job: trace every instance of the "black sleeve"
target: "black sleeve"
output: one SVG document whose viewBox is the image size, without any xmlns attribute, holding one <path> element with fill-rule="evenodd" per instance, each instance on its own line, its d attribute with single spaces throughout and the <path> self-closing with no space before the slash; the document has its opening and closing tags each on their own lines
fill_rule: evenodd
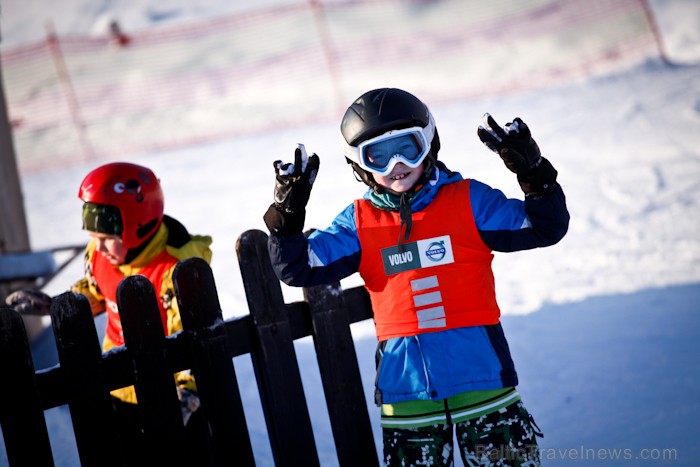
<svg viewBox="0 0 700 467">
<path fill-rule="evenodd" d="M 540 197 L 527 196 L 524 202 L 526 211 L 529 221 L 529 225 L 517 230 L 479 230 L 480 235 L 485 244 L 494 251 L 507 252 L 519 251 L 554 245 L 564 237 L 568 229 L 570 217 L 566 204 L 566 198 L 560 185 L 557 182 L 548 194 Z"/>
</svg>

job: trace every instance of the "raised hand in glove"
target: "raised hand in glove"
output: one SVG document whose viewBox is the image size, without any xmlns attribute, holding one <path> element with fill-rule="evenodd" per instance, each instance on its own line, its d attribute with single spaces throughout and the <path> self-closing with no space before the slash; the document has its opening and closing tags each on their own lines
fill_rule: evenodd
<svg viewBox="0 0 700 467">
<path fill-rule="evenodd" d="M 29 315 L 37 315 L 41 316 L 45 315 L 49 315 L 50 311 L 51 297 L 40 290 L 20 290 L 12 293 L 6 297 L 6 304 L 12 307 L 19 313 Z"/>
<path fill-rule="evenodd" d="M 546 194 L 553 187 L 556 180 L 557 173 L 548 160 L 542 157 L 538 145 L 532 138 L 529 128 L 519 117 L 502 127 L 487 112 L 477 130 L 480 140 L 490 149 L 499 155 L 508 169 L 517 175 L 521 187 L 526 194 L 534 196 Z"/>
<path fill-rule="evenodd" d="M 485 113 L 477 131 L 480 140 L 490 149 L 498 154 L 503 160 L 508 169 L 517 174 L 525 173 L 525 172 L 541 163 L 541 154 L 538 146 L 531 136 L 530 130 L 520 118 L 515 118 L 513 122 L 507 123 L 502 129 L 489 113 Z"/>
<path fill-rule="evenodd" d="M 273 164 L 276 175 L 274 194 L 274 202 L 265 214 L 264 219 L 271 232 L 278 234 L 289 234 L 298 233 L 303 230 L 305 215 L 305 208 L 320 165 L 320 158 L 315 154 L 308 156 L 304 144 L 298 144 L 295 150 L 294 163 L 285 163 L 278 159 Z"/>
</svg>

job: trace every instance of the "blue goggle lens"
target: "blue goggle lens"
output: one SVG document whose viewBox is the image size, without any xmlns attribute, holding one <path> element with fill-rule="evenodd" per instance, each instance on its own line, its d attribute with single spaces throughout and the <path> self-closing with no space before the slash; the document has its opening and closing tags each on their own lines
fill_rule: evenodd
<svg viewBox="0 0 700 467">
<path fill-rule="evenodd" d="M 373 169 L 382 171 L 389 165 L 392 159 L 397 158 L 410 164 L 414 164 L 421 159 L 424 149 L 419 140 L 415 134 L 404 134 L 378 141 L 365 146 L 362 150 L 362 156 L 364 164 L 368 167 Z"/>
</svg>

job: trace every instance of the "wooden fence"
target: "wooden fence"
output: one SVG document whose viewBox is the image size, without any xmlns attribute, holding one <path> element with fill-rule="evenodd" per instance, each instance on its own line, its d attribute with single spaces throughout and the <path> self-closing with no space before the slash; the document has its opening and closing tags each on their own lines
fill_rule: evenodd
<svg viewBox="0 0 700 467">
<path fill-rule="evenodd" d="M 267 252 L 267 234 L 252 229 L 238 239 L 237 249 L 250 315 L 223 321 L 212 271 L 206 262 L 195 257 L 181 262 L 175 269 L 174 280 L 184 331 L 165 338 L 152 283 L 140 275 L 127 278 L 120 283 L 117 294 L 126 345 L 104 354 L 100 350 L 95 324 L 86 297 L 67 292 L 52 300 L 51 315 L 59 362 L 56 367 L 35 372 L 21 317 L 10 308 L 0 308 L 0 372 L 7 383 L 0 385 L 0 419 L 10 467 L 54 465 L 43 411 L 60 405 L 69 405 L 81 465 L 125 465 L 113 443 L 119 434 L 110 432 L 111 403 L 108 391 L 134 384 L 149 446 L 161 465 L 179 465 L 183 462 L 174 446 L 184 445 L 185 433 L 172 373 L 190 368 L 196 377 L 203 415 L 209 424 L 209 455 L 197 465 L 255 465 L 253 453 L 232 360 L 236 355 L 251 354 L 275 464 L 279 466 L 312 466 L 320 464 L 294 349 L 293 340 L 312 335 L 340 466 L 379 466 L 349 324 L 373 317 L 368 295 L 362 286 L 342 291 L 339 283 L 305 289 L 305 301 L 285 304 L 280 285 L 273 272 Z"/>
</svg>

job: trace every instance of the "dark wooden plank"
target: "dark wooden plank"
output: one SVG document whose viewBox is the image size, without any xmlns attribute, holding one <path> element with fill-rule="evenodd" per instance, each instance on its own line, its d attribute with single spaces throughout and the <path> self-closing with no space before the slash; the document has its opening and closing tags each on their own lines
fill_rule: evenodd
<svg viewBox="0 0 700 467">
<path fill-rule="evenodd" d="M 354 288 L 347 289 L 343 291 L 343 300 L 348 316 L 349 323 L 355 323 L 369 319 L 373 319 L 373 312 L 368 292 L 362 285 Z"/>
<path fill-rule="evenodd" d="M 305 297 L 309 304 L 314 331 L 314 343 L 326 401 L 340 466 L 379 466 L 378 459 L 362 384 L 357 358 L 351 333 L 347 308 L 344 303 L 340 282 L 304 289 Z"/>
<path fill-rule="evenodd" d="M 111 350 L 103 356 L 104 371 L 110 390 L 133 384 L 133 368 L 130 355 L 124 347 Z M 62 369 L 58 367 L 37 370 L 37 384 L 39 388 L 42 402 L 42 408 L 46 410 L 67 403 L 68 397 L 63 384 Z M 234 357 L 251 353 L 253 343 L 251 338 L 254 334 L 254 323 L 250 315 L 227 319 L 224 324 L 228 337 L 229 347 Z M 369 297 L 363 286 L 343 290 L 343 297 L 350 324 L 373 318 Z M 293 339 L 297 339 L 313 335 L 313 330 L 307 302 L 296 302 L 285 305 Z M 186 336 L 179 333 L 166 337 L 166 350 L 173 373 L 191 367 Z"/>
<path fill-rule="evenodd" d="M 54 466 L 48 433 L 36 383 L 33 363 L 22 318 L 14 309 L 7 307 L 0 307 L 0 372 L 5 380 L 5 384 L 0 384 L 0 424 L 9 463 L 12 467 L 25 466 L 30 467 L 38 465 Z"/>
<path fill-rule="evenodd" d="M 186 449 L 183 420 L 173 375 L 167 358 L 164 332 L 155 291 L 150 281 L 143 276 L 136 275 L 125 278 L 117 288 L 117 300 L 121 318 L 126 347 L 132 357 L 135 379 L 135 386 L 139 410 L 142 415 L 144 436 L 150 450 L 146 462 L 154 462 L 158 465 L 180 465 L 182 461 L 182 450 L 177 448 Z"/>
<path fill-rule="evenodd" d="M 64 382 L 65 380 L 63 370 L 58 364 L 54 366 L 36 371 L 35 376 L 43 411 L 68 403 L 68 394 Z"/>
<path fill-rule="evenodd" d="M 207 262 L 199 258 L 190 258 L 178 264 L 174 272 L 175 289 L 184 330 L 189 337 L 192 361 L 192 370 L 196 380 L 202 410 L 210 426 L 212 443 L 213 465 L 230 465 L 232 459 L 236 458 L 236 465 L 254 467 L 255 463 L 241 399 L 219 301 L 212 271 Z"/>
<path fill-rule="evenodd" d="M 272 269 L 267 249 L 267 235 L 257 229 L 242 233 L 237 244 L 237 253 L 249 307 L 255 326 L 257 344 L 252 353 L 252 360 L 257 380 L 274 458 L 276 466 L 318 466 L 319 461 L 293 343 L 293 338 L 279 282 Z"/>
<path fill-rule="evenodd" d="M 64 383 L 69 399 L 68 403 L 74 429 L 79 456 L 82 465 L 124 465 L 120 452 L 113 448 L 114 440 L 118 435 L 111 420 L 112 414 L 112 407 L 108 389 L 101 369 L 102 353 L 89 302 L 83 295 L 67 292 L 53 298 L 50 310 L 59 363 L 63 371 Z M 104 452 L 112 452 L 111 456 L 105 456 Z"/>
</svg>

